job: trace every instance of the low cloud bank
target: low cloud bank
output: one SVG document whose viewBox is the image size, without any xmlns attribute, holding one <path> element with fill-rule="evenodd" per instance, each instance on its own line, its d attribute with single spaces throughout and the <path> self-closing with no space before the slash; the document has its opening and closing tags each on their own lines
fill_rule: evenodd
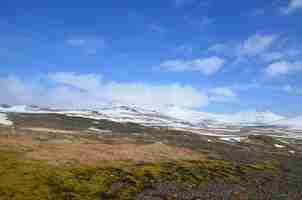
<svg viewBox="0 0 302 200">
<path fill-rule="evenodd" d="M 103 81 L 102 76 L 94 74 L 79 74 L 71 72 L 59 72 L 49 74 L 32 82 L 25 80 L 20 77 L 16 76 L 0 77 L 0 103 L 13 104 L 21 104 L 58 107 L 63 108 L 96 108 L 108 103 L 118 103 L 143 107 L 154 108 L 159 108 L 167 106 L 175 106 L 191 108 L 198 108 L 209 104 L 209 98 L 207 92 L 199 90 L 189 85 L 184 85 L 177 83 L 162 85 L 154 85 L 146 83 L 134 82 L 107 82 Z"/>
</svg>

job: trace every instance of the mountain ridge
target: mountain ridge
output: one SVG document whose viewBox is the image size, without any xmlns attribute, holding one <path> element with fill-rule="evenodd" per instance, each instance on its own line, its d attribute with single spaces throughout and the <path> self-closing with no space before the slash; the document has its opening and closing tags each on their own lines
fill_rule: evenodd
<svg viewBox="0 0 302 200">
<path fill-rule="evenodd" d="M 278 125 L 282 126 L 287 125 L 302 128 L 302 117 L 290 118 L 286 118 L 273 113 L 274 112 L 266 111 L 262 112 L 252 111 L 240 112 L 232 114 L 215 114 L 197 111 L 190 109 L 175 107 L 170 107 L 158 110 L 141 108 L 136 106 L 131 106 L 118 104 L 116 105 L 111 105 L 102 107 L 98 109 L 67 109 L 47 108 L 43 108 L 36 106 L 18 105 L 12 106 L 4 105 L 0 106 L 0 112 L 7 113 L 52 113 L 65 114 L 82 117 L 89 117 L 108 118 L 112 120 L 122 121 L 137 122 L 139 123 L 149 121 L 150 124 L 157 123 L 158 125 L 168 123 L 174 122 L 176 126 L 179 123 L 186 124 L 190 124 L 193 126 L 200 126 L 212 123 L 215 124 L 221 124 L 237 126 L 269 125 Z"/>
</svg>

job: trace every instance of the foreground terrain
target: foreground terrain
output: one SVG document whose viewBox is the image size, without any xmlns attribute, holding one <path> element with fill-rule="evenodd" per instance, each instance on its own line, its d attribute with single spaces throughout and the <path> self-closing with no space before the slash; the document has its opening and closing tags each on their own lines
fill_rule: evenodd
<svg viewBox="0 0 302 200">
<path fill-rule="evenodd" d="M 104 119 L 94 119 L 56 114 L 8 113 L 7 117 L 10 122 L 0 126 L 0 200 L 33 200 L 37 199 L 70 200 L 78 200 L 137 199 L 170 200 L 174 199 L 189 200 L 197 199 L 212 200 L 245 200 L 249 199 L 256 200 L 302 200 L 302 141 L 296 138 L 280 137 L 272 137 L 267 134 L 245 134 L 245 129 L 241 130 L 241 137 L 227 137 L 228 133 L 219 137 L 208 134 L 200 134 L 183 130 L 170 129 L 166 127 L 149 127 L 136 123 L 116 122 Z M 205 129 L 204 132 L 212 132 Z"/>
</svg>

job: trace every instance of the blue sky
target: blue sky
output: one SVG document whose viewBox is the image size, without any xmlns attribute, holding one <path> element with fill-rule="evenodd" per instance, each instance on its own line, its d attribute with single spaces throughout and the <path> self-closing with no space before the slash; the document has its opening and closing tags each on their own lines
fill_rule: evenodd
<svg viewBox="0 0 302 200">
<path fill-rule="evenodd" d="M 302 114 L 302 25 L 302 0 L 266 0 L 243 1 L 195 0 L 105 1 L 92 0 L 88 1 L 29 1 L 3 0 L 0 6 L 0 88 L 3 92 L 0 96 L 0 103 L 21 104 L 37 104 L 57 106 L 98 107 L 101 102 L 118 102 L 143 106 L 163 107 L 169 105 L 187 107 L 209 112 L 227 113 L 250 110 L 270 110 L 279 114 L 290 116 Z"/>
</svg>

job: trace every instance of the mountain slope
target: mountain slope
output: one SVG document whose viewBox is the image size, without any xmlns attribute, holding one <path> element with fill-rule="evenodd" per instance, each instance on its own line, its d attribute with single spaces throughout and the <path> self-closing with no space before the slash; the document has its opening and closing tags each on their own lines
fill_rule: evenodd
<svg viewBox="0 0 302 200">
<path fill-rule="evenodd" d="M 284 117 L 277 115 L 269 111 L 262 112 L 252 111 L 249 111 L 245 112 L 241 112 L 231 115 L 225 115 L 224 118 L 219 119 L 223 122 L 238 125 L 263 125 L 271 123 L 276 121 L 285 119 Z"/>
<path fill-rule="evenodd" d="M 274 123 L 274 125 L 277 125 L 289 127 L 289 128 L 302 130 L 302 116 L 298 116 L 298 117 L 287 119 L 281 120 Z"/>
<path fill-rule="evenodd" d="M 223 124 L 234 125 L 263 125 L 268 124 L 272 122 L 285 119 L 284 117 L 275 114 L 269 111 L 262 112 L 252 111 L 242 112 L 231 114 L 213 114 L 202 112 L 174 107 L 164 110 L 162 110 L 163 113 L 169 116 L 173 116 L 176 118 L 189 122 L 193 124 L 199 124 L 203 122 L 211 122 Z"/>
<path fill-rule="evenodd" d="M 93 110 L 75 110 L 53 109 L 55 108 L 48 109 L 31 106 L 26 106 L 22 105 L 18 106 L 0 106 L 0 112 L 7 113 L 46 113 L 61 114 L 75 117 L 79 117 L 95 119 L 106 119 L 118 122 L 131 122 L 141 124 L 146 126 L 161 127 L 186 128 L 196 128 L 213 127 L 238 126 L 242 127 L 247 126 L 268 126 L 272 125 L 289 126 L 294 126 L 302 129 L 301 124 L 301 120 L 300 118 L 288 120 L 283 117 L 268 111 L 264 112 L 251 111 L 232 114 L 214 114 L 177 107 L 169 107 L 156 110 L 150 110 L 134 106 L 120 105 L 109 105 Z"/>
</svg>

